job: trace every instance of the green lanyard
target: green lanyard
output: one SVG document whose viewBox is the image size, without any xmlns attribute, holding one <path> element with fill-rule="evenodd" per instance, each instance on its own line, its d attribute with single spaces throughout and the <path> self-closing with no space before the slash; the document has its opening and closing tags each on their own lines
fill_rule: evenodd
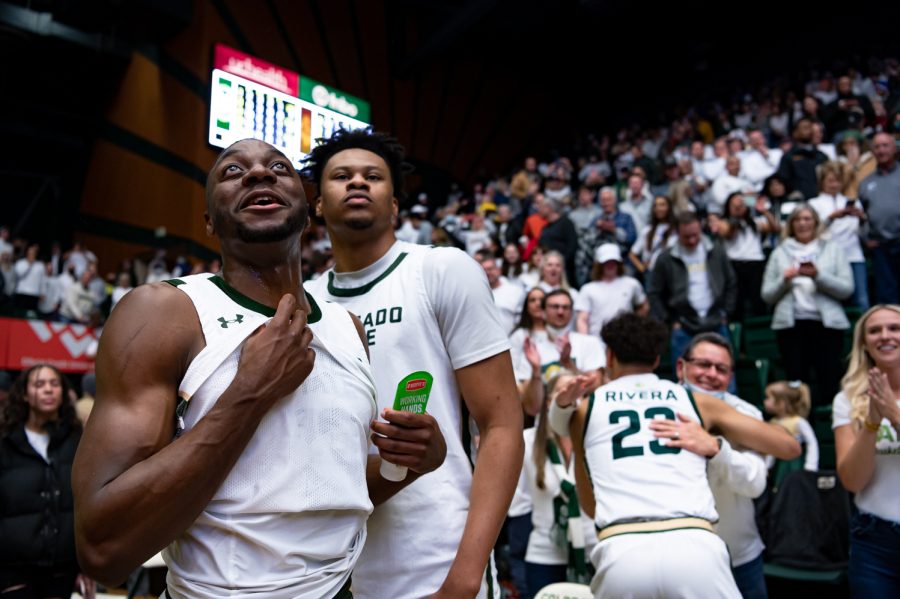
<svg viewBox="0 0 900 599">
<path fill-rule="evenodd" d="M 560 493 L 553 499 L 554 515 L 554 530 L 552 537 L 557 546 L 567 549 L 567 581 L 586 585 L 590 581 L 586 568 L 585 546 L 581 520 L 581 512 L 575 485 L 568 475 L 562 463 L 558 449 L 552 439 L 547 439 L 546 446 L 546 453 L 552 464 L 560 482 Z"/>
</svg>

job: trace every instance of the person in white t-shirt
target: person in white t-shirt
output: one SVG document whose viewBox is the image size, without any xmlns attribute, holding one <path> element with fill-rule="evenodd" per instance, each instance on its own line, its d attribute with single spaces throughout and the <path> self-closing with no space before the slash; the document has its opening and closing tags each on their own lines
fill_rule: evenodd
<svg viewBox="0 0 900 599">
<path fill-rule="evenodd" d="M 475 255 L 476 259 L 481 265 L 487 277 L 504 332 L 511 333 L 519 319 L 525 299 L 525 292 L 521 286 L 508 280 L 500 274 L 501 270 L 497 259 L 488 251 L 481 250 Z"/>
<path fill-rule="evenodd" d="M 531 416 L 535 416 L 539 413 L 544 397 L 544 381 L 541 368 L 543 357 L 538 348 L 542 348 L 545 356 L 551 354 L 547 348 L 553 344 L 546 326 L 544 307 L 545 292 L 540 287 L 534 287 L 526 293 L 523 307 L 518 324 L 510 336 L 510 352 L 516 378 L 519 395 L 524 411 Z"/>
<path fill-rule="evenodd" d="M 765 136 L 761 130 L 751 130 L 748 135 L 748 142 L 749 148 L 741 154 L 741 176 L 750 183 L 755 191 L 762 191 L 765 180 L 776 172 L 779 166 L 783 151 L 778 148 L 767 148 Z"/>
<path fill-rule="evenodd" d="M 37 310 L 39 301 L 42 291 L 46 269 L 43 263 L 38 258 L 39 247 L 36 243 L 27 248 L 26 255 L 15 263 L 14 267 L 16 278 L 14 301 L 17 308 L 24 310 Z"/>
<path fill-rule="evenodd" d="M 678 241 L 675 232 L 675 212 L 672 199 L 666 196 L 657 196 L 654 200 L 650 223 L 641 230 L 631 248 L 628 256 L 635 269 L 644 276 L 645 280 L 655 264 L 657 258 L 662 251 L 671 247 Z"/>
<path fill-rule="evenodd" d="M 523 282 L 519 278 L 524 273 L 526 265 L 523 262 L 520 249 L 516 243 L 508 243 L 503 249 L 502 259 L 500 265 L 501 271 L 501 275 L 511 282 L 525 289 Z"/>
<path fill-rule="evenodd" d="M 540 277 L 541 265 L 543 261 L 544 251 L 540 246 L 536 246 L 522 266 L 522 272 L 518 275 L 517 280 L 524 289 L 529 290 L 539 285 Z"/>
<path fill-rule="evenodd" d="M 707 206 L 707 211 L 711 214 L 723 214 L 725 210 L 725 206 L 729 197 L 736 192 L 747 192 L 752 191 L 753 185 L 748 181 L 740 176 L 741 168 L 741 159 L 737 156 L 729 156 L 726 161 L 726 172 L 722 174 L 714 181 L 710 191 L 710 200 Z"/>
<path fill-rule="evenodd" d="M 533 304 L 541 290 L 537 287 L 528 293 L 522 323 L 526 322 L 526 312 L 531 323 L 529 333 L 520 325 L 510 338 L 513 349 L 513 367 L 527 414 L 537 415 L 544 397 L 542 388 L 562 369 L 589 373 L 597 380 L 601 379 L 599 370 L 605 366 L 605 354 L 599 337 L 578 333 L 570 330 L 573 319 L 573 300 L 567 291 L 559 289 L 544 295 L 539 311 Z"/>
<path fill-rule="evenodd" d="M 864 314 L 856 325 L 848 370 L 842 381 L 842 390 L 834 398 L 832 415 L 836 446 L 837 472 L 845 488 L 852 493 L 858 510 L 851 523 L 849 574 L 850 589 L 853 597 L 900 597 L 900 570 L 896 567 L 900 560 L 900 502 L 896 496 L 900 487 L 900 394 L 900 305 L 876 305 Z"/>
<path fill-rule="evenodd" d="M 511 501 L 521 468 L 523 420 L 509 354 L 509 337 L 500 324 L 485 276 L 476 261 L 455 248 L 433 248 L 396 241 L 393 226 L 403 196 L 404 150 L 393 137 L 363 129 L 339 131 L 311 151 L 306 168 L 317 189 L 316 212 L 325 220 L 335 259 L 335 267 L 309 285 L 330 301 L 362 315 L 381 410 L 394 404 L 399 392 L 426 389 L 430 396 L 426 409 L 446 435 L 446 459 L 437 470 L 417 480 L 376 508 L 367 523 L 368 537 L 353 573 L 353 595 L 359 599 L 395 597 L 500 597 L 490 555 Z M 483 217 L 475 217 L 472 229 L 484 228 Z M 477 457 L 472 434 L 478 429 Z"/>
<path fill-rule="evenodd" d="M 38 308 L 42 318 L 48 320 L 56 320 L 63 296 L 63 288 L 59 275 L 53 275 L 53 266 L 49 261 L 45 265 L 45 274 L 42 285 L 41 295 Z"/>
<path fill-rule="evenodd" d="M 743 321 L 745 314 L 744 304 L 749 302 L 750 309 L 748 316 L 763 316 L 766 312 L 766 306 L 760 296 L 765 260 L 762 243 L 765 236 L 778 232 L 780 227 L 775 217 L 768 208 L 765 197 L 755 197 L 734 191 L 726 200 L 725 211 L 721 218 L 710 214 L 709 223 L 710 230 L 723 240 L 725 249 L 736 275 L 738 286 L 738 300 L 734 316 L 735 321 Z M 754 202 L 753 208 L 758 216 L 754 216 L 748 202 Z"/>
<path fill-rule="evenodd" d="M 845 179 L 845 168 L 842 163 L 828 162 L 821 166 L 818 174 L 820 194 L 807 202 L 817 213 L 825 228 L 825 232 L 830 239 L 842 247 L 850 264 L 854 281 L 853 304 L 866 311 L 869 306 L 867 270 L 860 240 L 860 227 L 867 217 L 858 200 L 849 200 L 841 192 Z"/>
<path fill-rule="evenodd" d="M 645 315 L 649 310 L 649 304 L 642 286 L 636 279 L 625 275 L 621 252 L 617 244 L 602 244 L 596 249 L 592 276 L 593 281 L 584 285 L 580 291 L 575 306 L 577 316 L 576 325 L 577 332 L 598 337 L 603 325 L 621 312 L 632 311 Z"/>
</svg>

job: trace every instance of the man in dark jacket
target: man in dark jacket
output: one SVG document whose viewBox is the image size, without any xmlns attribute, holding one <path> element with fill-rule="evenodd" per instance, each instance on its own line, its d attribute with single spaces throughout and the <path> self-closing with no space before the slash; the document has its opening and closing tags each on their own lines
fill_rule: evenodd
<svg viewBox="0 0 900 599">
<path fill-rule="evenodd" d="M 696 333 L 715 331 L 728 338 L 727 322 L 736 307 L 737 297 L 737 282 L 735 273 L 723 248 L 703 237 L 699 220 L 694 212 L 686 212 L 679 215 L 677 222 L 678 243 L 659 256 L 648 285 L 648 293 L 652 315 L 660 321 L 668 323 L 672 327 L 671 342 L 672 356 L 680 356 Z"/>
<path fill-rule="evenodd" d="M 806 200 L 819 195 L 816 167 L 828 160 L 827 156 L 813 146 L 813 121 L 807 117 L 803 117 L 796 122 L 793 132 L 793 146 L 782 157 L 777 174 L 786 181 L 790 188 L 801 192 Z"/>
<path fill-rule="evenodd" d="M 547 224 L 542 230 L 540 238 L 540 245 L 550 250 L 555 250 L 561 253 L 565 260 L 565 266 L 567 278 L 570 283 L 575 282 L 575 255 L 577 248 L 577 232 L 574 225 L 570 219 L 563 217 L 561 202 L 547 197 L 544 205 Z"/>
</svg>

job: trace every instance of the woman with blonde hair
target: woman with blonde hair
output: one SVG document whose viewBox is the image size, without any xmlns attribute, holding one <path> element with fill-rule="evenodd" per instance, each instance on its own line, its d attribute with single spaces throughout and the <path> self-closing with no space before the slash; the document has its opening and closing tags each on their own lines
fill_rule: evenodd
<svg viewBox="0 0 900 599">
<path fill-rule="evenodd" d="M 775 332 L 780 354 L 789 380 L 810 381 L 814 372 L 819 387 L 813 397 L 813 405 L 825 405 L 839 389 L 844 332 L 851 327 L 841 302 L 853 292 L 853 278 L 849 263 L 843 250 L 834 242 L 819 236 L 820 222 L 816 211 L 807 204 L 801 204 L 791 213 L 784 228 L 784 238 L 771 254 L 765 268 L 761 293 L 763 300 L 775 306 L 771 326 Z"/>
<path fill-rule="evenodd" d="M 561 253 L 555 250 L 549 250 L 544 252 L 538 271 L 539 277 L 537 286 L 548 293 L 557 289 L 561 289 L 566 291 L 571 295 L 573 302 L 577 302 L 579 296 L 577 290 L 570 285 L 566 272 L 565 259 Z"/>
<path fill-rule="evenodd" d="M 900 488 L 900 406 L 897 399 L 900 394 L 900 305 L 875 305 L 861 317 L 855 328 L 849 367 L 842 381 L 842 390 L 833 400 L 833 418 L 838 474 L 844 486 L 855 495 L 854 500 L 858 510 L 851 523 L 849 578 L 852 597 L 900 597 L 900 504 L 897 495 Z"/>
</svg>

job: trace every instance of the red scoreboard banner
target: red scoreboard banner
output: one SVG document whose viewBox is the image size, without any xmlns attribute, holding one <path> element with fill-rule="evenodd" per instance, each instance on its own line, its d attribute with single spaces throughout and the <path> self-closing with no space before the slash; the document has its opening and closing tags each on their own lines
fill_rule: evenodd
<svg viewBox="0 0 900 599">
<path fill-rule="evenodd" d="M 98 336 L 94 329 L 80 325 L 34 320 L 0 318 L 0 368 L 8 370 L 24 370 L 36 364 L 44 363 L 51 364 L 63 372 L 72 373 L 84 373 L 93 369 Z"/>
</svg>

